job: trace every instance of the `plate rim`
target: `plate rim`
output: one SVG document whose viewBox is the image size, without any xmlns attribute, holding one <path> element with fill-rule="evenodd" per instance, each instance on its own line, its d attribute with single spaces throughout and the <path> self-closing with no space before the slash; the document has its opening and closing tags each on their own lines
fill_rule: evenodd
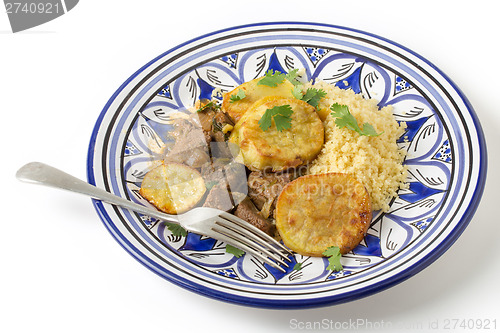
<svg viewBox="0 0 500 333">
<path fill-rule="evenodd" d="M 143 262 L 115 236 L 110 227 L 114 222 L 107 214 L 102 203 L 98 200 L 92 199 L 93 205 L 106 228 L 120 245 L 139 262 L 158 275 L 173 283 L 198 294 L 231 303 L 262 308 L 282 309 L 301 308 L 308 308 L 338 304 L 354 300 L 374 294 L 399 284 L 422 270 L 433 263 L 450 248 L 468 226 L 479 205 L 484 190 L 487 173 L 487 149 L 484 133 L 474 108 L 460 88 L 444 73 L 427 59 L 410 49 L 398 43 L 375 34 L 357 29 L 324 23 L 293 21 L 273 21 L 240 25 L 218 30 L 204 34 L 177 45 L 159 55 L 144 65 L 127 78 L 113 94 L 102 109 L 97 119 L 92 132 L 87 153 L 87 178 L 90 183 L 95 185 L 94 168 L 93 161 L 96 139 L 104 118 L 109 108 L 123 90 L 135 78 L 156 61 L 185 46 L 206 38 L 226 32 L 248 28 L 277 25 L 297 25 L 332 28 L 363 35 L 388 43 L 409 53 L 435 70 L 455 91 L 466 107 L 472 120 L 479 145 L 479 162 L 477 182 L 474 188 L 473 196 L 458 223 L 443 241 L 437 246 L 435 250 L 404 270 L 387 278 L 375 285 L 370 285 L 353 290 L 345 294 L 325 296 L 306 300 L 261 299 L 232 294 L 204 287 L 191 280 L 178 276 L 173 271 L 168 271 L 168 276 L 161 274 Z"/>
</svg>

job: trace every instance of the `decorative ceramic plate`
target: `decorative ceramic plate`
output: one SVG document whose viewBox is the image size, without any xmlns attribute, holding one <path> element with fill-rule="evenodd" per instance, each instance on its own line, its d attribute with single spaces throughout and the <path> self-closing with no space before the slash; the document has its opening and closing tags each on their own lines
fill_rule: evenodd
<svg viewBox="0 0 500 333">
<path fill-rule="evenodd" d="M 409 169 L 408 189 L 401 191 L 388 212 L 375 214 L 367 235 L 359 246 L 342 258 L 343 270 L 337 273 L 326 269 L 328 262 L 323 258 L 295 255 L 289 268 L 284 274 L 248 254 L 238 258 L 225 252 L 225 244 L 191 233 L 184 237 L 175 237 L 163 223 L 142 215 L 96 201 L 94 205 L 108 230 L 127 251 L 148 268 L 170 281 L 198 293 L 221 300 L 252 306 L 276 308 L 312 307 L 340 303 L 369 295 L 394 285 L 415 274 L 441 256 L 462 233 L 474 213 L 482 194 L 486 172 L 486 148 L 480 125 L 472 108 L 465 97 L 451 81 L 433 65 L 415 53 L 391 41 L 360 31 L 322 24 L 281 22 L 242 26 L 205 35 L 175 47 L 148 63 L 129 78 L 113 95 L 100 115 L 91 139 L 88 160 L 88 178 L 90 182 L 123 197 L 146 204 L 136 193 L 152 161 L 161 159 L 160 152 L 172 128 L 170 115 L 175 112 L 186 112 L 197 100 L 231 90 L 239 84 L 263 75 L 269 69 L 287 72 L 294 68 L 304 68 L 308 80 L 319 79 L 379 101 L 379 106 L 393 105 L 396 120 L 407 122 L 407 131 L 399 142 L 400 147 L 409 151 L 405 162 Z M 294 263 L 302 263 L 302 270 L 293 270 Z"/>
</svg>

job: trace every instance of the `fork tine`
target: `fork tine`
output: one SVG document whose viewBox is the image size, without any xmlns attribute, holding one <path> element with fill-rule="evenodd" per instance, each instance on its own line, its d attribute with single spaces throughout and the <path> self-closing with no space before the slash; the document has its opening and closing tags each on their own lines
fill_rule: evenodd
<svg viewBox="0 0 500 333">
<path fill-rule="evenodd" d="M 281 267 L 273 261 L 245 243 L 240 240 L 235 238 L 231 235 L 227 235 L 226 233 L 222 233 L 212 227 L 212 231 L 217 232 L 216 236 L 212 235 L 210 236 L 231 245 L 236 247 L 246 252 L 246 253 L 250 253 L 264 262 L 286 274 L 286 270 Z"/>
<path fill-rule="evenodd" d="M 219 216 L 224 218 L 230 221 L 239 226 L 244 228 L 253 234 L 259 236 L 262 240 L 266 242 L 265 244 L 271 244 L 283 251 L 288 255 L 294 255 L 291 251 L 279 242 L 261 230 L 244 220 L 234 215 L 230 214 L 226 212 L 222 212 Z M 289 261 L 292 261 L 287 256 L 283 256 Z M 278 252 L 282 255 L 282 253 Z M 277 249 L 272 249 L 275 250 Z"/>
<path fill-rule="evenodd" d="M 254 235 L 249 232 L 245 229 L 236 227 L 231 221 L 225 220 L 221 218 L 216 221 L 217 225 L 230 231 L 233 231 L 233 233 L 228 233 L 228 231 L 220 228 L 213 228 L 214 231 L 220 232 L 225 234 L 228 236 L 233 237 L 239 241 L 253 247 L 267 256 L 272 259 L 288 268 L 288 265 L 282 259 L 262 246 L 260 239 L 255 239 Z M 290 260 L 280 253 L 281 257 Z M 261 246 L 259 247 L 259 243 Z"/>
<path fill-rule="evenodd" d="M 237 234 L 245 240 L 247 241 L 249 240 L 253 242 L 258 246 L 260 246 L 260 250 L 270 257 L 288 267 L 283 260 L 284 259 L 290 262 L 292 261 L 287 255 L 281 252 L 270 244 L 264 239 L 260 238 L 259 235 L 254 234 L 253 232 L 245 228 L 240 226 L 232 221 L 227 220 L 221 217 L 216 220 L 216 224 L 225 228 Z"/>
</svg>

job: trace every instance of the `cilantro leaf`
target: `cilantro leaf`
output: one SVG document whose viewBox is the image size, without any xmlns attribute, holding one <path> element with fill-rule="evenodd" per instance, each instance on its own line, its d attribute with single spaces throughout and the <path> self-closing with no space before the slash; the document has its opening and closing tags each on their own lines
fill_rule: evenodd
<svg viewBox="0 0 500 333">
<path fill-rule="evenodd" d="M 335 102 L 330 108 L 333 112 L 330 114 L 337 119 L 335 119 L 335 123 L 340 129 L 345 127 L 351 130 L 355 131 L 359 134 L 363 136 L 379 136 L 384 132 L 377 133 L 371 124 L 367 123 L 363 123 L 363 129 L 360 128 L 355 117 L 350 113 L 348 107 L 345 105 L 341 105 Z"/>
<path fill-rule="evenodd" d="M 198 109 L 197 108 L 196 112 L 202 112 L 208 109 L 216 109 L 216 110 L 220 107 L 215 101 L 211 101 L 206 104 L 202 106 Z"/>
<path fill-rule="evenodd" d="M 285 76 L 286 79 L 295 86 L 299 85 L 302 83 L 296 78 L 299 76 L 298 73 L 298 69 L 291 69 Z"/>
<path fill-rule="evenodd" d="M 310 88 L 308 88 L 306 92 L 301 99 L 316 108 L 317 108 L 319 102 L 321 98 L 325 97 L 327 93 L 322 89 Z"/>
<path fill-rule="evenodd" d="M 300 85 L 296 85 L 292 90 L 292 95 L 296 98 L 300 100 L 302 99 L 304 95 L 302 90 L 302 86 Z"/>
<path fill-rule="evenodd" d="M 245 91 L 241 89 L 240 88 L 236 94 L 230 96 L 230 103 L 233 103 L 242 99 L 246 97 Z"/>
<path fill-rule="evenodd" d="M 304 101 L 316 108 L 317 108 L 320 100 L 325 97 L 327 93 L 322 89 L 310 88 L 308 88 L 304 94 L 303 90 L 303 86 L 301 85 L 296 85 L 292 90 L 292 95 L 296 98 Z"/>
<path fill-rule="evenodd" d="M 258 123 L 260 128 L 265 131 L 271 127 L 273 118 L 275 123 L 277 130 L 281 132 L 282 130 L 291 128 L 291 116 L 293 111 L 290 105 L 283 105 L 281 106 L 276 106 L 270 109 L 267 109 L 264 114 L 261 118 Z"/>
<path fill-rule="evenodd" d="M 337 272 L 343 270 L 343 267 L 340 261 L 341 255 L 333 257 L 333 256 L 328 258 L 329 264 L 327 267 L 327 269 Z"/>
<path fill-rule="evenodd" d="M 283 130 L 291 128 L 291 118 L 290 116 L 293 111 L 292 111 L 290 107 L 290 114 L 287 114 L 283 112 L 275 115 L 274 118 L 275 123 L 278 131 L 280 132 Z"/>
<path fill-rule="evenodd" d="M 365 134 L 363 135 L 372 136 L 377 136 L 383 133 L 384 132 L 379 133 L 378 134 L 372 125 L 368 123 L 364 123 L 363 126 L 363 131 Z"/>
<path fill-rule="evenodd" d="M 270 68 L 262 79 L 258 81 L 257 85 L 265 85 L 271 87 L 275 87 L 279 84 L 283 83 L 286 79 L 295 86 L 302 84 L 297 78 L 299 77 L 298 73 L 298 69 L 292 69 L 286 74 L 279 71 L 274 71 Z"/>
<path fill-rule="evenodd" d="M 187 232 L 181 225 L 174 223 L 168 222 L 164 222 L 167 228 L 171 231 L 173 236 L 180 237 L 185 237 L 187 236 Z"/>
<path fill-rule="evenodd" d="M 336 118 L 335 122 L 339 128 L 347 127 L 348 129 L 356 131 L 359 133 L 360 129 L 358 125 L 357 121 L 353 115 L 349 111 L 347 105 L 341 105 L 335 102 L 331 107 L 332 112 L 331 115 Z"/>
<path fill-rule="evenodd" d="M 329 257 L 336 256 L 340 254 L 340 248 L 336 246 L 331 246 L 329 247 L 321 254 L 327 257 Z"/>
<path fill-rule="evenodd" d="M 245 253 L 244 251 L 237 248 L 231 245 L 227 244 L 226 245 L 226 253 L 232 254 L 237 258 L 238 258 L 244 255 Z"/>
<path fill-rule="evenodd" d="M 343 270 L 343 267 L 340 261 L 341 257 L 341 255 L 339 247 L 335 246 L 331 246 L 326 249 L 322 254 L 327 257 L 328 257 L 329 264 L 327 268 L 328 269 L 334 271 L 339 271 Z"/>
<path fill-rule="evenodd" d="M 274 71 L 274 74 L 272 69 L 271 69 L 267 71 L 265 75 L 262 79 L 258 81 L 257 85 L 265 85 L 271 87 L 275 87 L 279 84 L 283 83 L 284 79 L 285 81 L 286 74 L 282 73 L 279 71 Z"/>
</svg>

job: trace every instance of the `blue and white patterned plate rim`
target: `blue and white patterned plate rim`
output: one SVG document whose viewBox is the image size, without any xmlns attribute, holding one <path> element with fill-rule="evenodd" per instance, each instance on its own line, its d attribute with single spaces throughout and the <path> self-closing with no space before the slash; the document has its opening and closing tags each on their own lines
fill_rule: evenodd
<svg viewBox="0 0 500 333">
<path fill-rule="evenodd" d="M 321 24 L 301 22 L 271 22 L 242 26 L 226 29 L 205 35 L 182 44 L 166 52 L 145 65 L 135 73 L 118 89 L 105 106 L 97 121 L 90 141 L 87 170 L 89 182 L 95 184 L 96 180 L 95 167 L 95 150 L 100 148 L 96 144 L 103 121 L 109 109 L 126 87 L 159 59 L 168 59 L 169 55 L 180 49 L 203 41 L 205 45 L 209 45 L 220 35 L 226 33 L 239 33 L 252 34 L 252 29 L 267 28 L 283 33 L 288 27 L 304 29 L 310 29 L 312 34 L 330 29 L 346 36 L 350 44 L 357 39 L 368 38 L 382 42 L 394 48 L 406 52 L 431 68 L 446 81 L 465 107 L 470 117 L 474 127 L 468 129 L 467 134 L 476 137 L 479 148 L 479 159 L 474 161 L 478 166 L 476 182 L 470 185 L 474 186 L 474 192 L 466 208 L 462 210 L 460 220 L 451 231 L 447 231 L 447 237 L 440 240 L 434 251 L 395 274 L 374 284 L 365 284 L 341 294 L 324 296 L 319 293 L 317 297 L 286 299 L 274 299 L 263 296 L 251 297 L 241 294 L 232 294 L 230 284 L 217 288 L 211 288 L 204 284 L 164 267 L 158 267 L 158 263 L 142 253 L 137 244 L 130 242 L 117 227 L 115 223 L 116 216 L 110 216 L 110 210 L 105 208 L 101 202 L 94 201 L 97 212 L 108 229 L 121 245 L 137 259 L 159 275 L 195 292 L 219 299 L 246 305 L 275 308 L 308 307 L 339 303 L 372 294 L 400 282 L 416 273 L 431 263 L 447 250 L 460 235 L 466 227 L 477 207 L 483 190 L 486 174 L 486 148 L 483 134 L 478 120 L 472 107 L 466 98 L 447 76 L 429 62 L 412 51 L 389 40 L 357 30 L 325 24 Z M 274 289 L 266 285 L 266 288 L 259 289 L 259 293 L 267 289 Z M 170 265 L 180 264 L 171 258 Z M 190 270 L 189 266 L 183 266 L 182 270 Z M 118 188 L 114 188 L 114 192 L 120 192 Z"/>
</svg>

